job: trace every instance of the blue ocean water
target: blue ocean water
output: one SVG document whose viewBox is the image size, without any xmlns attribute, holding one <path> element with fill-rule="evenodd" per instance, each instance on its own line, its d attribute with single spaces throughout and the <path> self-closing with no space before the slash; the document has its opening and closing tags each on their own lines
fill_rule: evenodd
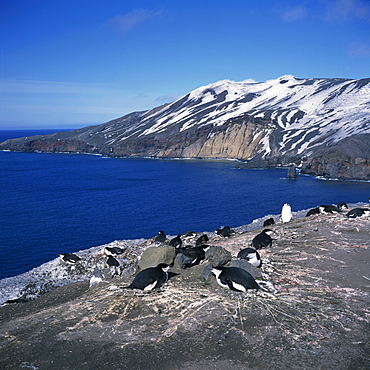
<svg viewBox="0 0 370 370">
<path fill-rule="evenodd" d="M 18 275 L 57 257 L 59 253 L 73 252 L 118 240 L 142 238 L 150 238 L 162 229 L 169 235 L 176 235 L 188 230 L 199 232 L 212 231 L 224 225 L 235 227 L 250 223 L 255 219 L 270 214 L 279 214 L 283 203 L 290 202 L 293 211 L 315 207 L 321 204 L 367 202 L 370 194 L 370 183 L 362 182 L 326 181 L 302 175 L 296 180 L 286 180 L 286 170 L 279 169 L 263 170 L 237 170 L 234 161 L 129 159 L 107 158 L 102 156 L 61 154 L 17 153 L 0 151 L 0 178 L 1 183 L 0 206 L 0 255 L 1 265 L 0 278 Z M 26 131 L 0 131 L 0 141 L 10 138 L 52 133 L 48 130 Z"/>
</svg>

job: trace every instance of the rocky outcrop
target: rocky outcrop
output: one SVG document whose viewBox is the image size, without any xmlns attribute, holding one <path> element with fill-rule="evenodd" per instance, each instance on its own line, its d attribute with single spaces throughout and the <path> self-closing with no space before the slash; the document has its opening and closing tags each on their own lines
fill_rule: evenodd
<svg viewBox="0 0 370 370">
<path fill-rule="evenodd" d="M 202 275 L 206 265 L 202 264 L 186 269 L 170 268 L 174 275 L 158 290 L 149 293 L 126 289 L 133 277 L 106 278 L 91 290 L 88 281 L 79 282 L 58 288 L 29 301 L 7 304 L 0 307 L 0 369 L 7 369 L 152 369 L 175 370 L 224 369 L 238 370 L 247 369 L 290 369 L 299 367 L 303 369 L 367 369 L 369 362 L 369 293 L 368 258 L 370 245 L 369 236 L 369 219 L 365 217 L 350 219 L 341 214 L 321 214 L 276 224 L 272 226 L 279 236 L 272 248 L 261 249 L 262 266 L 261 273 L 276 289 L 276 293 L 256 292 L 241 293 L 223 289 L 217 284 L 212 274 L 207 281 Z M 233 235 L 227 239 L 212 240 L 212 244 L 223 247 L 235 258 L 241 246 L 249 245 L 257 231 Z"/>
<path fill-rule="evenodd" d="M 326 178 L 341 179 L 345 180 L 352 179 L 370 181 L 370 134 L 365 134 L 354 137 L 345 139 L 333 146 L 322 146 L 318 148 L 315 154 L 303 160 L 301 172 L 305 174 L 319 176 Z"/>
</svg>

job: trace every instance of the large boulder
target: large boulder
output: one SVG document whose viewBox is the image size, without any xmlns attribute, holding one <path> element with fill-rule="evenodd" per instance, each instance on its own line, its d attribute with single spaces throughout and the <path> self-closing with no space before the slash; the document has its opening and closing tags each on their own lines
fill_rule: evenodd
<svg viewBox="0 0 370 370">
<path fill-rule="evenodd" d="M 260 269 L 254 266 L 246 260 L 241 259 L 237 259 L 231 261 L 226 264 L 227 267 L 236 267 L 241 268 L 248 272 L 256 279 L 262 278 L 262 274 Z"/>
<path fill-rule="evenodd" d="M 206 260 L 214 266 L 218 266 L 223 265 L 232 259 L 232 257 L 231 253 L 224 248 L 219 246 L 210 246 L 210 248 L 206 251 L 205 256 Z"/>
<path fill-rule="evenodd" d="M 170 265 L 174 263 L 173 262 L 175 257 L 175 248 L 168 246 L 161 246 L 157 247 L 150 247 L 145 250 L 142 256 L 139 261 L 137 271 L 140 271 L 149 267 L 156 267 L 158 264 L 163 263 Z"/>
</svg>

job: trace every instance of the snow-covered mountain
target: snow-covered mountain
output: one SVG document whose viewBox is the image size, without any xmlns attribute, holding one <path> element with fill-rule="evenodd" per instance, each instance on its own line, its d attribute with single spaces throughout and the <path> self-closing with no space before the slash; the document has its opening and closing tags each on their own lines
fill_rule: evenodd
<svg viewBox="0 0 370 370">
<path fill-rule="evenodd" d="M 252 80 L 237 82 L 225 80 L 200 87 L 172 103 L 142 112 L 135 112 L 106 123 L 65 133 L 61 133 L 19 141 L 15 140 L 0 144 L 0 149 L 19 150 L 68 151 L 91 152 L 114 156 L 192 157 L 211 158 L 233 158 L 246 161 L 249 166 L 268 166 L 294 162 L 303 166 L 301 170 L 328 177 L 336 177 L 370 179 L 370 79 L 331 79 L 321 78 L 299 79 L 288 74 L 279 78 L 260 83 Z"/>
</svg>

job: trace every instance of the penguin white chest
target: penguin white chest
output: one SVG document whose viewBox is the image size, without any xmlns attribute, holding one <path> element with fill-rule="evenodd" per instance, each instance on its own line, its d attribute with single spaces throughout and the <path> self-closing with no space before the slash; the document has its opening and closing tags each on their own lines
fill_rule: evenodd
<svg viewBox="0 0 370 370">
<path fill-rule="evenodd" d="M 281 217 L 283 223 L 285 223 L 291 221 L 292 217 L 292 215 L 291 208 L 289 204 L 285 203 L 282 208 Z"/>
</svg>

